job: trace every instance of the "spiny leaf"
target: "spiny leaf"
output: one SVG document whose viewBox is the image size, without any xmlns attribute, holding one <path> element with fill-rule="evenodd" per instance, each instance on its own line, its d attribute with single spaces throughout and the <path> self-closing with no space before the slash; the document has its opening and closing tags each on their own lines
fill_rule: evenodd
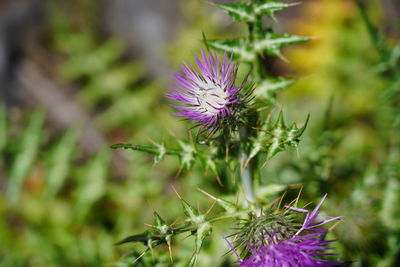
<svg viewBox="0 0 400 267">
<path fill-rule="evenodd" d="M 293 123 L 290 127 L 286 127 L 284 120 L 283 114 L 281 111 L 279 115 L 272 127 L 268 123 L 264 124 L 257 134 L 257 137 L 251 139 L 251 147 L 248 158 L 247 163 L 258 154 L 261 152 L 266 152 L 266 158 L 267 160 L 271 158 L 279 152 L 285 150 L 287 146 L 297 146 L 300 137 L 303 133 L 307 126 L 309 119 L 309 114 L 303 127 L 299 128 Z"/>
<path fill-rule="evenodd" d="M 190 205 L 189 203 L 182 199 L 180 199 L 184 210 L 184 214 L 189 218 L 191 222 L 196 223 L 194 224 L 203 222 L 203 217 L 204 216 L 200 215 L 199 211 Z"/>
<path fill-rule="evenodd" d="M 238 39 L 228 40 L 207 40 L 209 47 L 222 52 L 233 53 L 235 59 L 242 62 L 251 62 L 255 59 L 257 55 L 256 53 L 248 42 L 246 38 L 236 38 Z"/>
<path fill-rule="evenodd" d="M 148 240 L 152 238 L 152 234 L 154 234 L 150 231 L 146 230 L 144 233 L 130 236 L 116 243 L 116 245 L 119 245 L 131 242 L 138 242 L 147 243 Z"/>
<path fill-rule="evenodd" d="M 277 119 L 275 127 L 278 128 L 278 127 L 282 129 L 285 129 L 286 128 L 284 120 L 283 113 L 281 110 L 278 116 L 278 119 Z"/>
<path fill-rule="evenodd" d="M 261 16 L 263 14 L 273 17 L 275 12 L 280 11 L 288 7 L 296 5 L 298 3 L 288 3 L 277 1 L 263 0 L 265 1 L 258 1 L 250 5 L 243 3 L 230 4 L 226 4 L 216 5 L 220 8 L 228 12 L 228 13 L 233 19 L 237 21 L 241 21 L 249 23 L 256 21 L 257 16 Z"/>
<path fill-rule="evenodd" d="M 227 211 L 227 212 L 232 213 L 236 212 L 238 210 L 236 205 L 233 203 L 220 198 L 214 196 L 208 193 L 201 189 L 197 189 L 201 192 L 212 199 L 215 200 L 218 205 Z"/>
<path fill-rule="evenodd" d="M 271 158 L 279 152 L 285 150 L 286 146 L 296 146 L 299 141 L 299 138 L 303 133 L 307 126 L 310 117 L 308 114 L 306 121 L 303 126 L 300 130 L 296 125 L 297 124 L 293 124 L 288 128 L 286 128 L 284 121 L 282 112 L 281 112 L 276 122 L 274 127 L 271 132 L 272 133 L 272 137 L 270 145 L 267 151 L 267 160 Z"/>
<path fill-rule="evenodd" d="M 195 239 L 195 251 L 193 254 L 192 258 L 190 259 L 189 266 L 195 266 L 195 265 L 197 261 L 198 254 L 199 254 L 203 243 L 205 238 L 210 234 L 212 229 L 210 224 L 208 223 L 202 223 L 198 228 L 196 232 Z"/>
<path fill-rule="evenodd" d="M 207 222 L 200 225 L 197 230 L 195 240 L 195 254 L 199 254 L 201 248 L 204 240 L 211 232 L 212 229 L 210 223 Z M 196 256 L 195 260 L 198 258 Z M 194 261 L 195 264 L 196 261 Z"/>
<path fill-rule="evenodd" d="M 308 114 L 305 122 L 303 126 L 299 129 L 297 129 L 297 127 L 294 123 L 295 128 L 296 127 L 294 136 L 296 137 L 294 138 L 300 138 L 301 136 L 304 132 L 307 127 L 310 117 L 310 114 Z"/>
<path fill-rule="evenodd" d="M 180 160 L 181 168 L 183 168 L 187 170 L 190 170 L 193 166 L 195 162 L 195 158 L 197 153 L 194 144 L 192 144 L 179 140 L 178 142 L 182 150 L 181 153 L 178 154 Z"/>
<path fill-rule="evenodd" d="M 121 148 L 126 149 L 130 149 L 138 151 L 144 152 L 155 155 L 159 155 L 158 154 L 155 150 L 155 147 L 151 146 L 147 146 L 132 144 L 115 144 L 111 146 L 112 149 L 116 149 Z"/>
<path fill-rule="evenodd" d="M 258 131 L 257 136 L 256 138 L 252 138 L 251 140 L 252 140 L 250 152 L 248 157 L 246 165 L 250 162 L 250 160 L 254 158 L 263 148 L 264 147 L 265 139 L 267 135 L 265 131 Z"/>
<path fill-rule="evenodd" d="M 217 165 L 218 155 L 218 149 L 215 145 L 211 144 L 208 147 L 207 151 L 202 152 L 204 153 L 199 153 L 198 155 L 206 172 L 211 171 L 216 177 L 219 184 L 222 185 L 222 183 L 219 177 L 218 172 Z"/>
<path fill-rule="evenodd" d="M 158 163 L 163 160 L 165 155 L 166 155 L 167 151 L 165 144 L 161 143 L 156 143 L 155 145 L 157 149 L 157 153 L 158 152 L 154 158 L 154 163 Z"/>
<path fill-rule="evenodd" d="M 154 215 L 155 219 L 154 223 L 154 227 L 163 237 L 169 248 L 171 260 L 172 262 L 171 245 L 171 240 L 174 233 L 174 232 L 166 223 L 156 211 L 154 211 Z"/>
<path fill-rule="evenodd" d="M 259 84 L 257 86 L 254 92 L 255 96 L 261 99 L 264 99 L 269 101 L 274 102 L 277 93 L 283 90 L 292 85 L 296 82 L 296 79 L 289 79 L 281 77 L 277 78 L 269 78 L 261 80 Z"/>
<path fill-rule="evenodd" d="M 125 149 L 129 149 L 137 151 L 143 152 L 154 155 L 155 156 L 154 161 L 155 159 L 155 163 L 157 163 L 163 159 L 165 155 L 171 155 L 180 156 L 181 151 L 167 148 L 166 147 L 163 143 L 156 143 L 155 146 L 150 146 L 131 144 L 116 144 L 111 146 L 112 149 L 117 149 L 121 148 Z"/>
<path fill-rule="evenodd" d="M 161 230 L 159 231 L 164 231 L 162 230 L 164 226 L 167 226 L 166 222 L 162 219 L 160 215 L 155 211 L 154 212 L 154 218 L 155 216 L 154 224 L 155 228 Z"/>
<path fill-rule="evenodd" d="M 280 49 L 285 46 L 304 42 L 308 41 L 312 38 L 295 35 L 285 33 L 283 34 L 276 34 L 270 31 L 266 31 L 263 33 L 263 37 L 256 40 L 253 43 L 254 50 L 258 52 L 264 52 L 269 55 L 276 56 L 280 56 Z"/>
<path fill-rule="evenodd" d="M 297 3 L 289 3 L 278 1 L 265 0 L 263 1 L 257 1 L 254 5 L 254 11 L 257 15 L 262 13 L 266 15 L 271 16 L 273 17 L 275 12 L 280 11 L 288 7 L 289 7 L 299 4 Z"/>
<path fill-rule="evenodd" d="M 251 6 L 242 3 L 239 3 L 235 4 L 226 4 L 216 5 L 220 8 L 228 12 L 228 14 L 232 17 L 237 21 L 254 22 L 255 20 L 256 15 L 253 10 Z"/>
</svg>

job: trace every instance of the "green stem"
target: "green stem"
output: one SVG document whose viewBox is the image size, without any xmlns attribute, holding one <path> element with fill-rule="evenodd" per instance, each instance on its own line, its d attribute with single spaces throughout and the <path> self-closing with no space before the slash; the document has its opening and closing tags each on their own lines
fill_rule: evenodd
<svg viewBox="0 0 400 267">
<path fill-rule="evenodd" d="M 256 21 L 251 23 L 248 23 L 249 39 L 250 43 L 252 43 L 258 39 L 259 39 L 262 32 L 262 17 L 260 16 L 256 16 Z M 262 78 L 263 75 L 262 70 L 262 60 L 260 55 L 257 55 L 251 64 L 252 71 L 254 82 L 255 80 L 256 84 L 260 82 Z"/>
<path fill-rule="evenodd" d="M 245 150 L 242 145 L 240 148 L 240 153 L 239 157 L 241 165 L 240 174 L 241 181 L 244 193 L 246 198 L 248 202 L 252 203 L 256 202 L 253 185 L 253 180 L 251 166 L 250 164 L 246 164 L 246 166 L 244 166 L 248 159 L 248 154 Z M 247 130 L 244 126 L 239 129 L 240 138 L 241 140 L 241 144 L 245 144 L 247 141 Z"/>
<path fill-rule="evenodd" d="M 256 200 L 254 190 L 254 170 L 252 169 L 252 165 L 248 160 L 248 154 L 244 146 L 248 141 L 249 129 L 242 127 L 239 130 L 241 147 L 239 153 L 240 153 L 239 158 L 241 165 L 240 174 L 241 182 L 245 196 L 248 202 L 254 204 L 256 203 Z M 262 23 L 261 16 L 257 16 L 255 22 L 248 23 L 249 38 L 249 42 L 252 43 L 256 41 L 260 36 L 262 32 Z M 252 75 L 255 82 L 257 85 L 262 79 L 263 74 L 262 71 L 262 65 L 261 56 L 257 55 L 251 65 Z M 254 120 L 257 121 L 257 116 L 256 114 Z"/>
</svg>

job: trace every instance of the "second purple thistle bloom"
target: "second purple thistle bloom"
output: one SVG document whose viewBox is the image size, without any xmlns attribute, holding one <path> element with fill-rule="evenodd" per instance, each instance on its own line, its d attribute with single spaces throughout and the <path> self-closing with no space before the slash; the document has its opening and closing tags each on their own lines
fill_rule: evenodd
<svg viewBox="0 0 400 267">
<path fill-rule="evenodd" d="M 241 120 L 241 115 L 246 103 L 246 98 L 241 93 L 241 89 L 246 86 L 246 81 L 235 87 L 235 83 L 237 72 L 237 65 L 232 62 L 232 57 L 228 58 L 225 53 L 221 58 L 215 53 L 209 55 L 201 50 L 202 58 L 195 58 L 197 69 L 185 62 L 181 66 L 181 71 L 174 75 L 175 80 L 171 88 L 173 92 L 166 95 L 171 99 L 179 101 L 185 105 L 172 105 L 181 112 L 172 115 L 196 121 L 196 126 L 200 126 L 202 131 L 208 131 L 210 135 L 219 130 L 236 127 Z"/>
</svg>

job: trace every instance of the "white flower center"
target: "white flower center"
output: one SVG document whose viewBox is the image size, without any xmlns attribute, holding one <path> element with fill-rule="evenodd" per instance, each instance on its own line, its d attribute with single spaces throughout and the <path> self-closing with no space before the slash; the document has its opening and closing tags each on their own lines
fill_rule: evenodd
<svg viewBox="0 0 400 267">
<path fill-rule="evenodd" d="M 199 90 L 198 94 L 196 96 L 198 103 L 199 108 L 201 112 L 209 114 L 214 114 L 218 113 L 220 108 L 224 107 L 226 105 L 227 101 L 226 93 L 223 88 L 215 84 L 207 84 L 203 87 L 200 87 Z"/>
</svg>

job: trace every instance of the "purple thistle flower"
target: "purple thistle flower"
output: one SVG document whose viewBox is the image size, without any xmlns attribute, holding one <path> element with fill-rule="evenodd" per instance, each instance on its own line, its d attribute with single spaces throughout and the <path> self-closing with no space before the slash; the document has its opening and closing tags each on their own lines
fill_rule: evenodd
<svg viewBox="0 0 400 267">
<path fill-rule="evenodd" d="M 341 264 L 340 262 L 332 261 L 321 259 L 321 257 L 329 255 L 335 255 L 337 254 L 321 253 L 325 250 L 332 249 L 328 244 L 335 240 L 324 240 L 326 234 L 328 230 L 319 227 L 329 222 L 342 218 L 342 216 L 329 219 L 316 223 L 319 209 L 327 195 L 325 195 L 311 213 L 307 210 L 293 207 L 286 207 L 290 210 L 307 214 L 300 229 L 292 236 L 285 240 L 278 240 L 276 233 L 279 232 L 279 228 L 269 235 L 262 246 L 256 248 L 249 244 L 246 245 L 251 250 L 251 255 L 245 259 L 241 259 L 237 262 L 242 267 L 293 267 L 298 266 L 307 267 L 330 266 L 337 266 Z M 233 252 L 240 258 L 237 252 L 228 241 Z"/>
<path fill-rule="evenodd" d="M 329 255 L 335 255 L 333 254 L 321 253 L 318 251 L 329 249 L 326 245 L 334 241 L 324 241 L 320 234 L 316 233 L 300 236 L 296 236 L 288 240 L 275 243 L 271 242 L 268 246 L 263 246 L 257 250 L 251 247 L 252 255 L 247 259 L 240 262 L 240 266 L 245 267 L 293 267 L 298 266 L 307 267 L 336 266 L 340 263 L 337 262 L 319 259 L 314 257 Z"/>
<path fill-rule="evenodd" d="M 183 63 L 180 67 L 181 71 L 174 75 L 175 81 L 171 88 L 174 92 L 166 94 L 168 98 L 179 101 L 185 105 L 181 106 L 172 105 L 181 112 L 172 115 L 178 117 L 183 117 L 187 119 L 197 121 L 195 126 L 200 126 L 202 131 L 209 131 L 210 135 L 218 130 L 228 127 L 232 131 L 242 119 L 240 115 L 248 98 L 241 96 L 241 89 L 247 84 L 244 82 L 238 86 L 234 86 L 238 67 L 232 61 L 232 56 L 228 59 L 225 53 L 221 59 L 216 53 L 208 55 L 201 50 L 202 58 L 195 58 L 198 71 L 191 65 L 187 63 Z"/>
</svg>

